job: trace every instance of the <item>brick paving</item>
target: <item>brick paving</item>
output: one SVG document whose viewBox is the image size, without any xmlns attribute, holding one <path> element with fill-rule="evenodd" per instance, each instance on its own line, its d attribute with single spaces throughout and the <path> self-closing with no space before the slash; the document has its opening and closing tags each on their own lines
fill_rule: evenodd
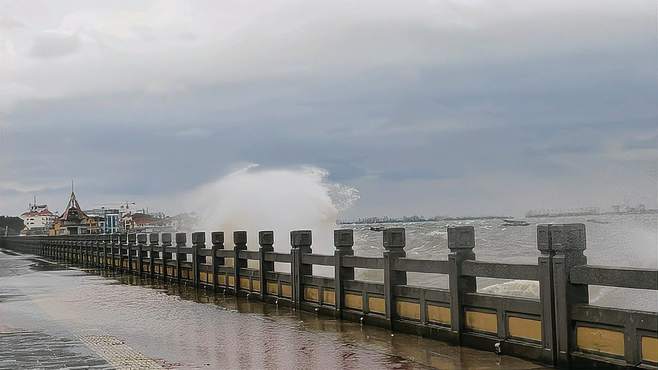
<svg viewBox="0 0 658 370">
<path fill-rule="evenodd" d="M 59 369 L 63 368 L 76 369 L 111 369 L 115 368 L 102 358 L 86 349 L 83 343 L 77 340 L 49 335 L 41 332 L 18 330 L 14 331 L 0 331 L 0 369 Z"/>
<path fill-rule="evenodd" d="M 118 369 L 160 369 L 163 367 L 155 361 L 145 356 L 127 345 L 121 340 L 112 336 L 98 335 L 86 336 L 80 338 L 82 342 Z"/>
</svg>

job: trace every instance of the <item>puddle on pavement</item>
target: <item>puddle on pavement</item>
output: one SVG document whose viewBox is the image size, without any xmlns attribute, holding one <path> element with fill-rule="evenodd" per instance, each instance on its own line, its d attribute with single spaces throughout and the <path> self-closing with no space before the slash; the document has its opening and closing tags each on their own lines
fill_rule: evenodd
<svg viewBox="0 0 658 370">
<path fill-rule="evenodd" d="M 29 266 L 31 270 L 38 271 L 55 271 L 68 270 L 70 267 L 56 263 L 51 262 L 44 260 L 31 258 L 27 260 L 34 262 Z"/>
</svg>

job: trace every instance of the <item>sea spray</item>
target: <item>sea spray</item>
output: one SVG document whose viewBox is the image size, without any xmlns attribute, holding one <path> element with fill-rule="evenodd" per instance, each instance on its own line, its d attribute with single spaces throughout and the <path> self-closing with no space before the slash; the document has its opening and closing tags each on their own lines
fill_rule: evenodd
<svg viewBox="0 0 658 370">
<path fill-rule="evenodd" d="M 202 186 L 195 190 L 186 198 L 198 213 L 200 220 L 198 227 L 203 230 L 226 232 L 225 242 L 229 249 L 232 244 L 232 231 L 245 229 L 248 233 L 248 249 L 258 249 L 258 230 L 273 230 L 275 234 L 275 252 L 290 253 L 289 231 L 294 230 L 309 229 L 313 231 L 313 253 L 329 255 L 333 254 L 333 232 L 339 212 L 348 208 L 358 197 L 358 190 L 344 185 L 328 182 L 328 171 L 314 167 L 307 167 L 291 169 L 264 169 L 257 165 L 250 165 Z"/>
</svg>

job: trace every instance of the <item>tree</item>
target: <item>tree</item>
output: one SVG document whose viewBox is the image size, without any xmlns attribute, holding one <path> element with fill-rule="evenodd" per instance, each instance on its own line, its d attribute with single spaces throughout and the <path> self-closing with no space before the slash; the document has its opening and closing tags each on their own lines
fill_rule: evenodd
<svg viewBox="0 0 658 370">
<path fill-rule="evenodd" d="M 5 229 L 7 229 L 7 235 L 19 235 L 21 230 L 25 227 L 22 219 L 18 217 L 8 216 L 0 216 L 0 236 L 4 236 L 5 232 Z"/>
</svg>

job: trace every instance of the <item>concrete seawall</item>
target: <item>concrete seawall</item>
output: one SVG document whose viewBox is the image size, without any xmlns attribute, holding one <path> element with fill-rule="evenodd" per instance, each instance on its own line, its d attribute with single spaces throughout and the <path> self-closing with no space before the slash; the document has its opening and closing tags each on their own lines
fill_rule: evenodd
<svg viewBox="0 0 658 370">
<path fill-rule="evenodd" d="M 312 234 L 307 229 L 290 233 L 291 253 L 273 252 L 274 236 L 270 231 L 259 232 L 259 251 L 246 250 L 247 232 L 239 231 L 233 233 L 234 249 L 225 249 L 223 232 L 212 232 L 210 245 L 206 245 L 205 232 L 193 233 L 190 246 L 185 233 L 169 234 L 88 235 L 53 237 L 20 237 L 0 238 L 0 247 L 83 265 L 113 270 L 247 296 L 251 298 L 288 305 L 299 309 L 442 340 L 461 345 L 499 352 L 562 367 L 631 367 L 658 368 L 658 318 L 656 313 L 597 307 L 589 304 L 588 285 L 658 290 L 658 270 L 589 266 L 583 252 L 586 247 L 585 226 L 581 224 L 538 225 L 537 232 L 538 249 L 542 253 L 536 264 L 513 264 L 478 261 L 474 252 L 475 242 L 474 230 L 471 226 L 448 227 L 449 256 L 447 260 L 422 260 L 405 258 L 405 230 L 401 228 L 386 229 L 383 234 L 384 254 L 378 258 L 354 256 L 352 230 L 336 230 L 334 236 L 335 252 L 332 256 L 312 254 Z M 477 277 L 539 281 L 540 299 L 519 298 L 478 293 L 476 283 Z M 407 285 L 407 272 L 449 275 L 449 289 L 427 288 Z M 354 280 L 354 268 L 383 270 L 384 284 Z M 334 278 L 313 276 L 313 266 L 331 266 L 334 270 Z M 289 264 L 289 273 L 275 271 L 274 262 Z M 258 268 L 249 268 L 248 260 L 256 261 Z"/>
</svg>

